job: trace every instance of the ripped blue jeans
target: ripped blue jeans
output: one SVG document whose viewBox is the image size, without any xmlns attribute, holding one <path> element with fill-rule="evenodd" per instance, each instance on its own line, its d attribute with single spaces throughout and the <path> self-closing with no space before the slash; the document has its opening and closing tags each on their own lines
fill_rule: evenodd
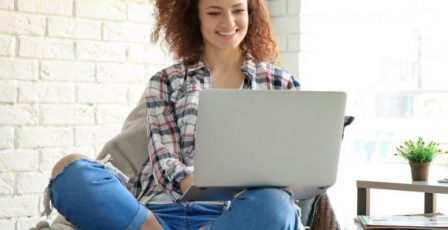
<svg viewBox="0 0 448 230">
<path fill-rule="evenodd" d="M 110 168 L 99 162 L 83 159 L 77 159 L 66 165 L 60 174 L 50 181 L 49 186 L 50 199 L 52 204 L 65 218 L 79 229 L 106 229 L 110 230 L 139 229 L 146 219 L 148 210 L 152 211 L 161 225 L 165 230 L 186 229 L 196 230 L 202 227 L 213 230 L 236 229 L 284 229 L 297 230 L 300 224 L 300 210 L 293 204 L 293 200 L 290 194 L 282 190 L 271 188 L 267 188 L 248 190 L 235 198 L 228 209 L 223 205 L 197 202 L 158 204 L 149 204 L 145 205 L 138 202 L 134 196 L 129 192 L 116 175 Z"/>
</svg>

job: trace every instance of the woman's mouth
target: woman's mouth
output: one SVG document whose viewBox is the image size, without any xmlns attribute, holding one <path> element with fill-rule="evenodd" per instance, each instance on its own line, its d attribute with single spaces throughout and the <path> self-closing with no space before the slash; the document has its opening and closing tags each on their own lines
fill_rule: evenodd
<svg viewBox="0 0 448 230">
<path fill-rule="evenodd" d="M 226 37 L 230 37 L 236 34 L 238 30 L 233 30 L 235 31 L 217 31 L 216 33 L 221 36 Z"/>
</svg>

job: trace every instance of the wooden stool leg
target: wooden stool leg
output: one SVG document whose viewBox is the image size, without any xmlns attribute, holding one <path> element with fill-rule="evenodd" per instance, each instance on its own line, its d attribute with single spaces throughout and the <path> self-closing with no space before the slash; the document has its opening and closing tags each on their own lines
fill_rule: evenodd
<svg viewBox="0 0 448 230">
<path fill-rule="evenodd" d="M 436 213 L 436 194 L 434 193 L 424 193 L 424 212 L 425 214 L 432 213 Z"/>
<path fill-rule="evenodd" d="M 370 189 L 366 188 L 358 188 L 357 191 L 357 215 L 370 215 Z"/>
</svg>

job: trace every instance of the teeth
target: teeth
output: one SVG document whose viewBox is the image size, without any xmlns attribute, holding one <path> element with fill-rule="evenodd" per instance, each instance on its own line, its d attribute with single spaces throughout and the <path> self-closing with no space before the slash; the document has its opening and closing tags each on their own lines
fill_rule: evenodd
<svg viewBox="0 0 448 230">
<path fill-rule="evenodd" d="M 230 31 L 232 32 L 218 32 L 218 34 L 226 36 L 232 35 L 236 32 L 234 31 Z"/>
</svg>

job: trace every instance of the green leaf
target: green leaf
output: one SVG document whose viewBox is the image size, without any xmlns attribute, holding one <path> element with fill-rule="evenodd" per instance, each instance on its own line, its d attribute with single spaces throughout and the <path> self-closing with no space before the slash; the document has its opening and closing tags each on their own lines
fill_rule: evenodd
<svg viewBox="0 0 448 230">
<path fill-rule="evenodd" d="M 433 160 L 436 155 L 448 153 L 448 152 L 443 150 L 439 148 L 439 143 L 431 141 L 427 144 L 420 136 L 416 142 L 410 140 L 404 141 L 404 143 L 396 148 L 396 154 L 402 157 L 408 161 L 412 163 L 416 162 L 425 163 L 429 163 Z"/>
</svg>

